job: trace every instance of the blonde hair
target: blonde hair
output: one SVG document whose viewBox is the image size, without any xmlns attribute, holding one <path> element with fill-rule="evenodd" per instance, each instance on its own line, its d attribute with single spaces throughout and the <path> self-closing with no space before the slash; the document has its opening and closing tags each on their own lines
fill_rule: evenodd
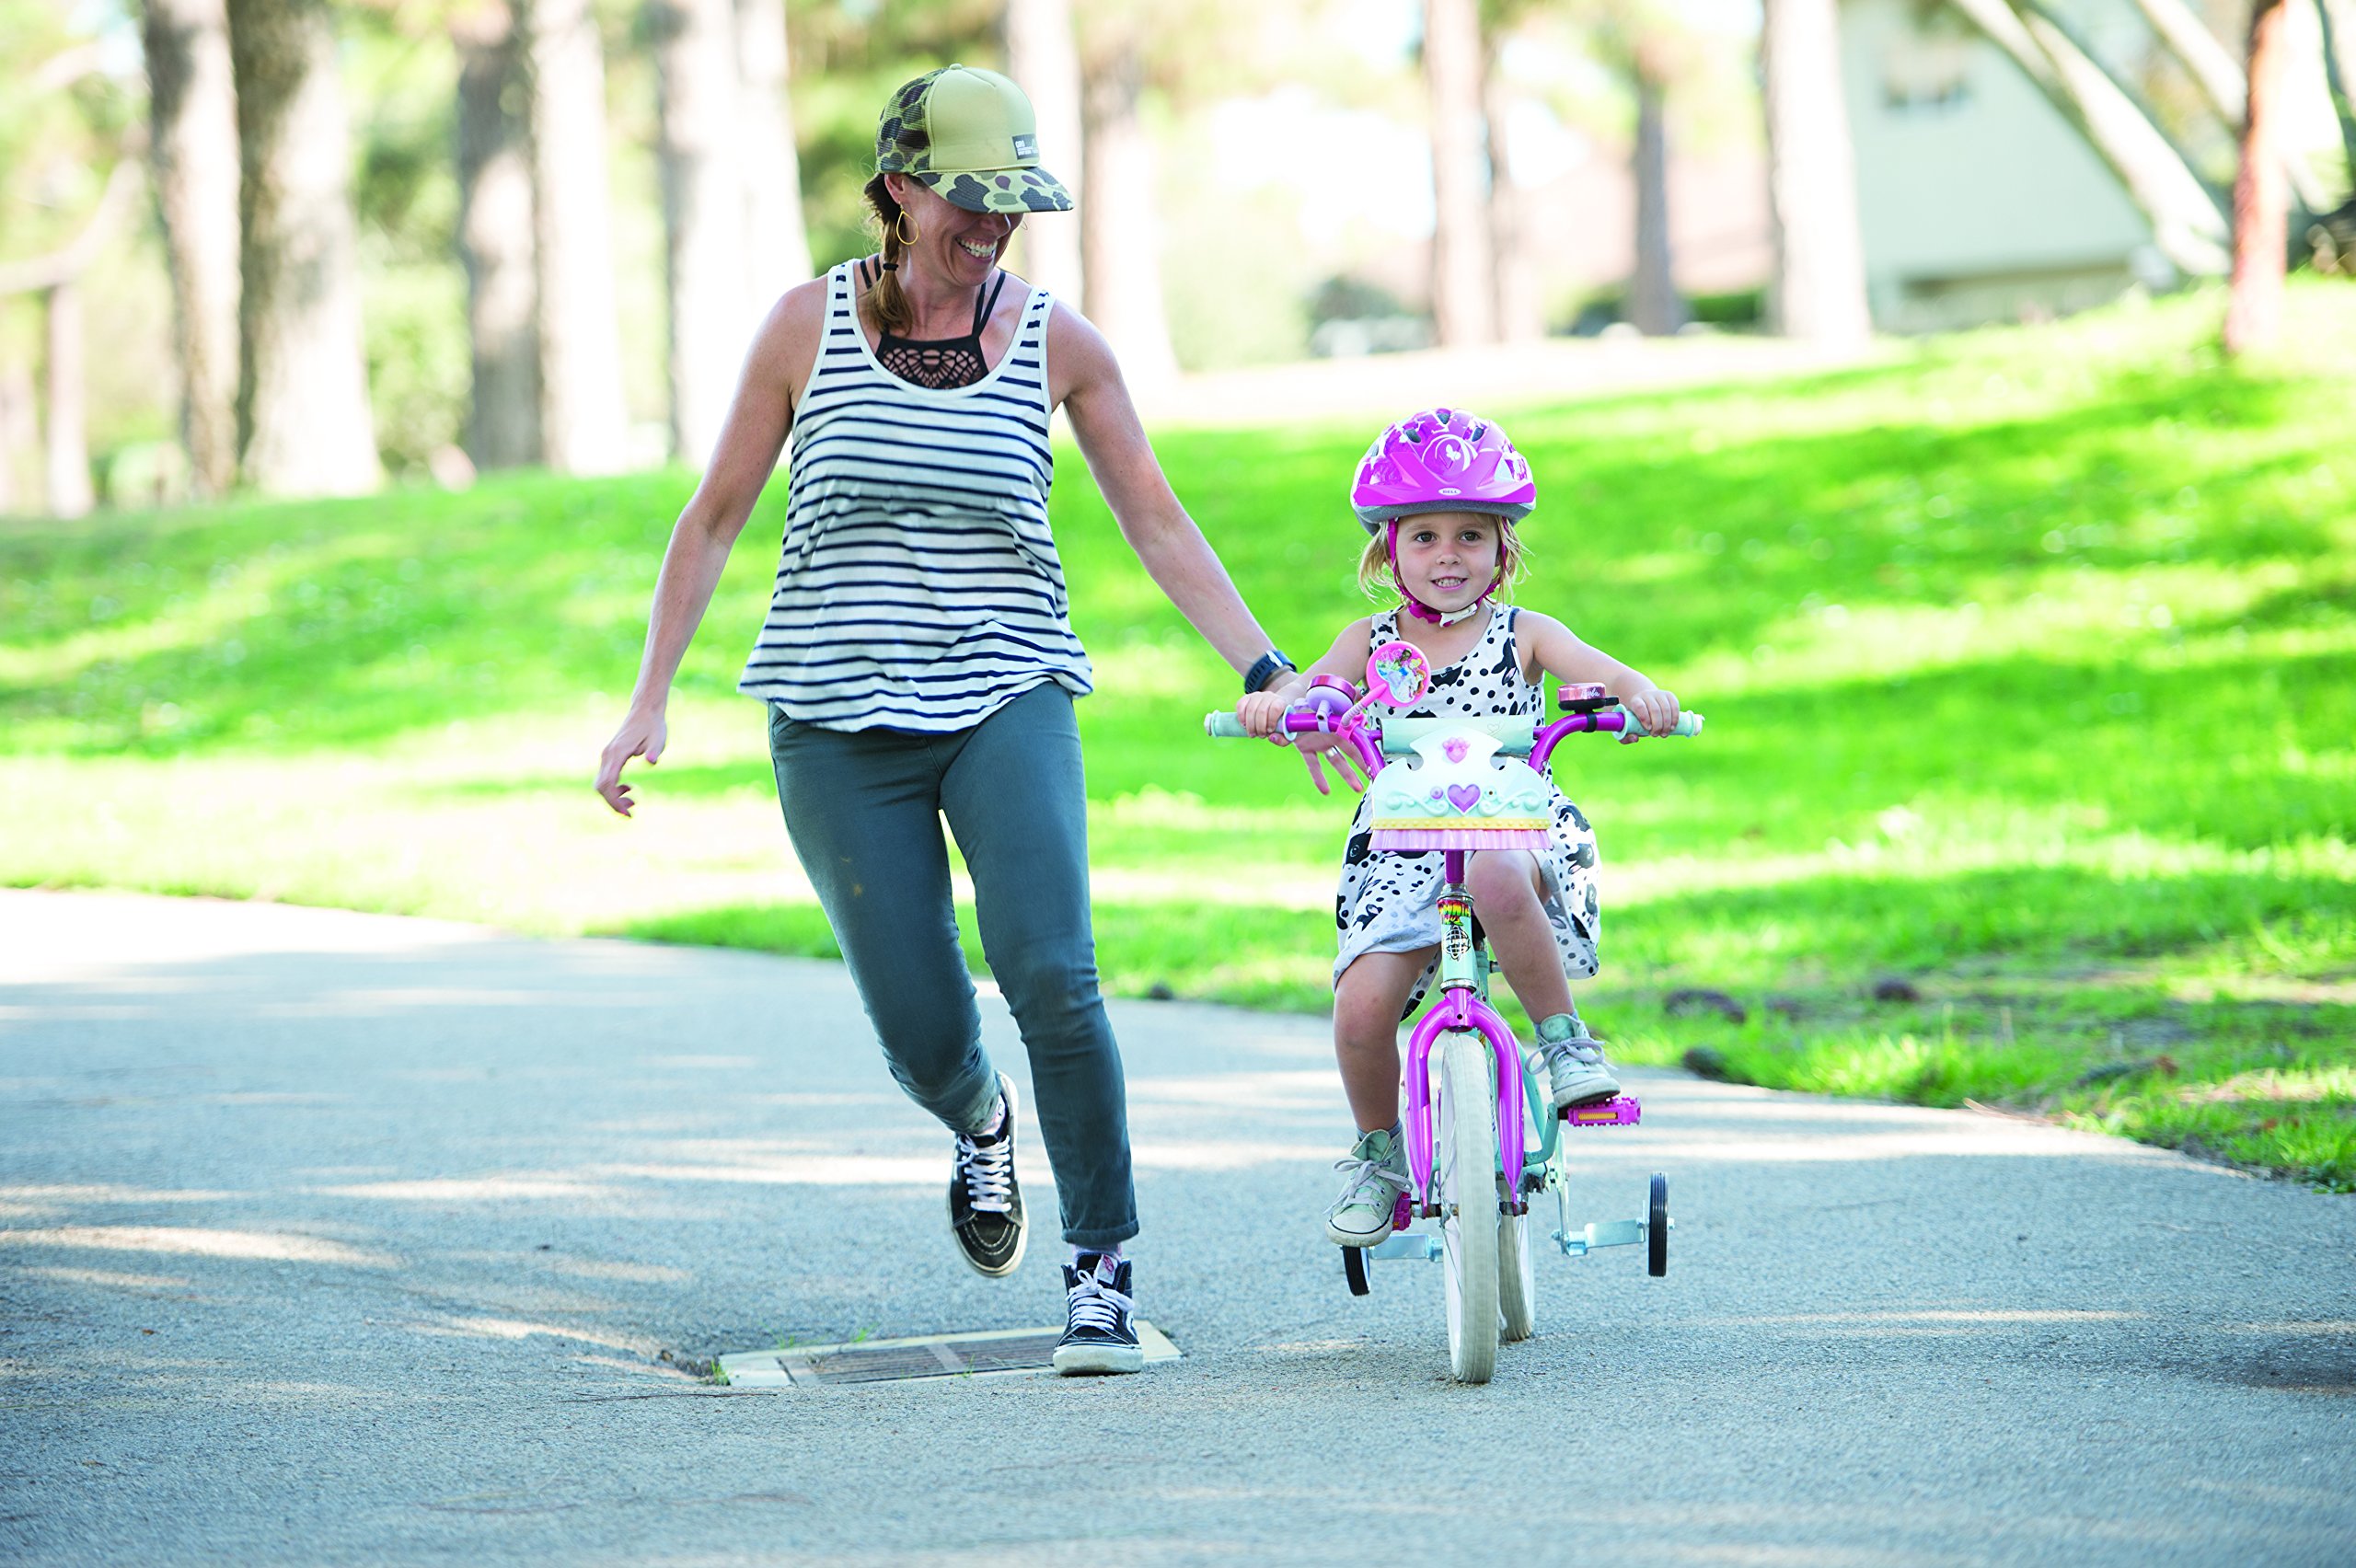
<svg viewBox="0 0 2356 1568">
<path fill-rule="evenodd" d="M 880 331 L 905 337 L 915 326 L 915 311 L 899 284 L 895 270 L 904 248 L 900 239 L 900 220 L 904 210 L 891 194 L 884 173 L 878 173 L 862 189 L 880 235 L 881 267 L 875 282 L 859 295 L 858 306 L 863 318 Z"/>
<path fill-rule="evenodd" d="M 1398 599 L 1399 590 L 1389 548 L 1391 525 L 1380 525 L 1368 540 L 1357 567 L 1357 579 L 1361 591 L 1371 600 Z M 1494 516 L 1498 523 L 1502 570 L 1494 594 L 1504 599 L 1527 572 L 1527 555 L 1512 521 L 1496 514 L 1474 512 L 1466 514 Z M 1415 520 L 1404 517 L 1397 521 L 1403 525 Z"/>
</svg>

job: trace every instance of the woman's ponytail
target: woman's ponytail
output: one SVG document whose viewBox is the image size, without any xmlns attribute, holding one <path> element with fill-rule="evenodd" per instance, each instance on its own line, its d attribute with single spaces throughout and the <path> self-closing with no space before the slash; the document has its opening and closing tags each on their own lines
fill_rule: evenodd
<svg viewBox="0 0 2356 1568">
<path fill-rule="evenodd" d="M 905 337 L 914 328 L 915 313 L 897 279 L 896 271 L 904 247 L 900 238 L 903 212 L 887 187 L 885 176 L 880 172 L 862 189 L 881 234 L 881 267 L 875 282 L 859 295 L 859 307 L 863 317 L 881 332 Z"/>
</svg>

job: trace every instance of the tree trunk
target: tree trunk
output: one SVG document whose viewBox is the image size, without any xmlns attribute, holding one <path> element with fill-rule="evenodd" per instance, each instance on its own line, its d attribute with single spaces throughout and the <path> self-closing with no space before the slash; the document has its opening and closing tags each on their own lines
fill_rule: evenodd
<svg viewBox="0 0 2356 1568">
<path fill-rule="evenodd" d="M 239 156 L 236 98 L 224 0 L 144 0 L 144 40 L 151 103 L 150 155 L 174 294 L 176 347 L 181 387 L 181 435 L 190 461 L 191 490 L 199 497 L 219 496 L 235 483 L 237 457 L 239 241 Z"/>
<path fill-rule="evenodd" d="M 1776 262 L 1769 306 L 1777 329 L 1786 336 L 1831 347 L 1854 347 L 1867 340 L 1871 328 L 1865 295 L 1854 158 L 1845 107 L 1834 0 L 1766 0 L 1761 38 L 1770 167 L 1770 193 Z"/>
<path fill-rule="evenodd" d="M 1496 340 L 1494 275 L 1486 231 L 1481 79 L 1482 48 L 1477 0 L 1425 0 L 1423 62 L 1430 114 L 1436 223 L 1433 246 L 1432 294 L 1437 339 L 1442 347 L 1477 345 Z"/>
<path fill-rule="evenodd" d="M 798 152 L 791 112 L 789 41 L 784 0 L 735 0 L 737 39 L 739 134 L 745 186 L 745 253 L 748 305 L 764 313 L 785 290 L 812 277 L 813 266 L 803 207 Z"/>
<path fill-rule="evenodd" d="M 1635 228 L 1635 268 L 1628 294 L 1628 321 L 1647 336 L 1673 335 L 1688 319 L 1685 305 L 1675 285 L 1670 242 L 1663 83 L 1638 50 L 1634 75 L 1637 110 L 1634 167 L 1636 200 Z"/>
<path fill-rule="evenodd" d="M 1497 56 L 1501 40 L 1494 32 L 1484 39 L 1483 57 L 1483 105 L 1487 132 L 1490 179 L 1487 211 L 1499 340 L 1514 344 L 1543 340 L 1546 330 L 1544 296 L 1531 251 L 1533 225 L 1526 220 L 1525 206 L 1535 200 L 1534 193 L 1521 189 L 1517 180 L 1508 133 L 1510 102 Z"/>
<path fill-rule="evenodd" d="M 1009 74 L 1029 95 L 1036 115 L 1038 143 L 1044 166 L 1077 193 L 1086 186 L 1081 78 L 1069 0 L 1008 0 L 1003 19 Z M 1026 216 L 1017 238 L 1017 271 L 1080 311 L 1088 308 L 1083 289 L 1082 218 L 1056 213 Z"/>
<path fill-rule="evenodd" d="M 1105 335 L 1130 385 L 1149 387 L 1172 379 L 1178 367 L 1168 332 L 1161 274 L 1161 222 L 1153 146 L 1140 121 L 1141 61 L 1134 40 L 1121 46 L 1087 79 L 1084 98 L 1084 183 L 1078 205 L 1081 222 L 1084 283 L 1091 318 Z"/>
<path fill-rule="evenodd" d="M 328 0 L 227 0 L 241 154 L 240 365 L 237 423 L 242 468 L 248 480 L 265 493 L 288 496 L 366 493 L 381 480 L 370 412 L 350 179 L 352 162 L 349 128 L 338 72 L 333 16 Z"/>
<path fill-rule="evenodd" d="M 2356 82 L 2356 5 L 2348 0 L 2316 0 L 2327 86 L 2340 133 L 2351 195 L 2356 197 L 2356 103 L 2351 103 L 2351 82 Z"/>
<path fill-rule="evenodd" d="M 699 468 L 708 459 L 724 418 L 751 326 L 745 305 L 745 177 L 737 157 L 737 87 L 735 19 L 732 0 L 649 0 L 647 14 L 656 51 L 663 202 L 666 237 L 666 284 L 670 329 L 669 374 L 674 455 Z"/>
<path fill-rule="evenodd" d="M 504 0 L 492 0 L 452 24 L 461 63 L 457 102 L 458 244 L 468 280 L 472 393 L 467 436 L 467 453 L 479 470 L 535 464 L 542 455 L 532 180 L 527 133 L 520 110 L 520 63 L 511 13 Z"/>
<path fill-rule="evenodd" d="M 2239 127 L 2246 112 L 2246 88 L 2242 71 L 2228 51 L 2183 0 L 2136 0 L 2139 9 L 2169 51 L 2189 74 L 2220 120 L 2229 127 Z M 2282 167 L 2300 203 L 2310 213 L 2323 213 L 2333 203 L 2304 162 L 2288 148 L 2283 148 Z"/>
<path fill-rule="evenodd" d="M 614 271 L 606 154 L 602 46 L 588 0 L 515 0 L 526 81 L 526 117 L 534 172 L 543 456 L 558 471 L 583 474 L 615 472 L 624 465 L 627 430 Z"/>
<path fill-rule="evenodd" d="M 2248 107 L 2243 129 L 2240 162 L 2234 192 L 2234 234 L 2231 292 L 2223 329 L 2224 350 L 2234 356 L 2270 346 L 2278 336 L 2287 254 L 2284 195 L 2278 123 L 2284 80 L 2285 31 L 2288 15 L 2285 0 L 2256 0 L 2250 22 L 2247 63 Z"/>
<path fill-rule="evenodd" d="M 94 506 L 86 430 L 85 338 L 79 282 L 68 280 L 57 282 L 45 294 L 46 398 L 47 421 L 44 468 L 49 513 L 58 518 L 77 518 L 87 514 Z"/>
<path fill-rule="evenodd" d="M 2017 13 L 2006 0 L 1951 0 L 1954 5 L 2017 64 L 2119 179 L 2127 194 L 2153 226 L 2155 245 L 2178 271 L 2195 276 L 2218 276 L 2228 269 L 2226 218 L 2204 186 L 2150 121 L 2092 62 L 2049 22 Z"/>
<path fill-rule="evenodd" d="M 39 444 L 39 434 L 32 379 L 27 368 L 17 362 L 0 363 L 0 517 L 18 512 L 17 484 L 21 456 Z"/>
</svg>

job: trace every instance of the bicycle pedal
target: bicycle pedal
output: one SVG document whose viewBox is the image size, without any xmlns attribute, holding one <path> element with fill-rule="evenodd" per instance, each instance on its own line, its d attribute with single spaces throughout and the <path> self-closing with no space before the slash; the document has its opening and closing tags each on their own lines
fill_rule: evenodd
<svg viewBox="0 0 2356 1568">
<path fill-rule="evenodd" d="M 1559 1113 L 1561 1120 L 1569 1125 L 1587 1126 L 1633 1125 L 1641 1124 L 1641 1103 L 1634 1097 L 1623 1094 L 1601 1101 L 1562 1107 Z"/>
</svg>

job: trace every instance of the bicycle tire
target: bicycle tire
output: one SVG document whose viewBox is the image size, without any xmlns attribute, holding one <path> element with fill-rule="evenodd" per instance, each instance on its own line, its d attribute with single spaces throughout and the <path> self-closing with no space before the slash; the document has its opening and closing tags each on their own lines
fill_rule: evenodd
<svg viewBox="0 0 2356 1568">
<path fill-rule="evenodd" d="M 1655 1173 L 1650 1179 L 1647 1220 L 1647 1273 L 1654 1277 L 1664 1277 L 1668 1269 L 1668 1245 L 1669 1224 L 1666 1174 Z"/>
<path fill-rule="evenodd" d="M 1454 1032 L 1442 1036 L 1438 1177 L 1443 1206 L 1441 1226 L 1446 1279 L 1447 1314 L 1451 1370 L 1457 1381 L 1476 1384 L 1488 1382 L 1493 1375 L 1499 1337 L 1496 1183 L 1497 1148 L 1490 1047 L 1478 1033 Z"/>
<path fill-rule="evenodd" d="M 1507 1343 L 1528 1340 L 1534 1332 L 1534 1256 L 1530 1235 L 1530 1216 L 1527 1210 L 1519 1216 L 1501 1211 L 1498 1216 L 1497 1268 L 1500 1339 Z"/>
</svg>

